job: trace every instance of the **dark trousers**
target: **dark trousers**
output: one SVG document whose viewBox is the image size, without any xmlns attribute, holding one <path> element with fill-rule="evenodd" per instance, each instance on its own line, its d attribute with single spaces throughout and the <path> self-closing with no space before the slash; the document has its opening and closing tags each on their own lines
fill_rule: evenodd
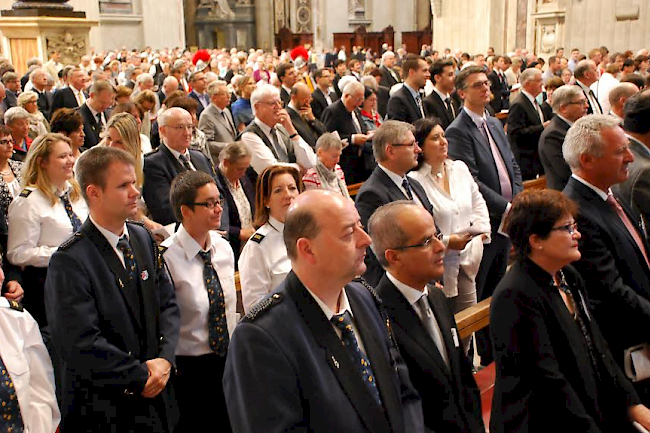
<svg viewBox="0 0 650 433">
<path fill-rule="evenodd" d="M 47 268 L 34 267 L 30 266 L 26 266 L 23 272 L 23 286 L 25 293 L 23 302 L 24 306 L 31 314 L 38 324 L 40 329 L 46 328 L 47 320 L 45 311 L 44 296 L 44 286 L 47 273 Z"/>
<path fill-rule="evenodd" d="M 479 302 L 492 296 L 496 287 L 505 274 L 509 256 L 510 246 L 510 240 L 504 236 L 492 233 L 492 242 L 485 246 L 482 259 L 476 279 L 477 291 L 477 297 Z M 489 332 L 489 326 L 476 333 L 477 350 L 481 360 L 481 365 L 487 366 L 494 360 Z"/>
<path fill-rule="evenodd" d="M 177 372 L 174 378 L 174 387 L 180 412 L 180 421 L 175 431 L 179 433 L 202 431 L 208 426 L 213 425 L 215 431 L 227 433 L 232 431 L 229 420 L 223 391 L 222 380 L 225 367 L 226 357 L 220 357 L 214 353 L 200 356 L 176 356 Z"/>
</svg>

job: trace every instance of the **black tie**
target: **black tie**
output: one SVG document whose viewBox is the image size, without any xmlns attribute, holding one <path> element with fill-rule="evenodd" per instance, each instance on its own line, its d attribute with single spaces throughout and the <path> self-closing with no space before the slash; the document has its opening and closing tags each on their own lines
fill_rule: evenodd
<svg viewBox="0 0 650 433">
<path fill-rule="evenodd" d="M 73 228 L 73 233 L 78 231 L 82 224 L 80 220 L 74 211 L 71 204 L 67 192 L 60 197 L 70 221 Z"/>
<path fill-rule="evenodd" d="M 184 167 L 189 171 L 193 171 L 188 159 L 185 155 L 179 155 L 179 159 Z"/>
<path fill-rule="evenodd" d="M 409 200 L 413 200 L 413 196 L 411 187 L 409 182 L 407 178 L 405 176 L 402 183 L 402 185 L 403 187 Z"/>
<path fill-rule="evenodd" d="M 24 432 L 24 424 L 21 413 L 19 404 L 13 382 L 9 373 L 1 357 L 0 358 L 0 432 L 5 433 L 5 432 L 20 433 Z"/>
<path fill-rule="evenodd" d="M 120 251 L 122 251 L 124 258 L 124 265 L 128 275 L 130 282 L 136 281 L 137 277 L 137 272 L 135 259 L 134 254 L 128 239 L 124 234 L 119 240 L 117 246 Z"/>
<path fill-rule="evenodd" d="M 455 117 L 455 116 L 452 105 L 449 97 L 447 97 L 444 102 L 446 106 L 447 111 L 451 119 L 454 119 Z"/>
<path fill-rule="evenodd" d="M 226 357 L 229 340 L 229 336 L 226 317 L 226 310 L 224 294 L 217 274 L 211 262 L 211 251 L 198 251 L 204 263 L 203 275 L 209 299 L 208 321 L 209 341 L 210 347 L 219 357 Z"/>
<path fill-rule="evenodd" d="M 231 133 L 233 136 L 234 137 L 237 135 L 235 131 L 234 125 L 231 122 L 225 111 L 222 111 L 221 113 L 224 119 L 228 125 Z"/>
<path fill-rule="evenodd" d="M 97 113 L 96 117 L 97 119 L 97 124 L 101 126 L 103 126 L 102 118 L 101 113 Z"/>
</svg>

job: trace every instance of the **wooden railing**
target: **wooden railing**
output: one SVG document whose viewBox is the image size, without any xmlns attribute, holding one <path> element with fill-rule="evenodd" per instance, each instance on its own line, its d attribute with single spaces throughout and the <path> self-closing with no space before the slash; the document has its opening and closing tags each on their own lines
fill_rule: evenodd
<svg viewBox="0 0 650 433">
<path fill-rule="evenodd" d="M 457 326 L 461 339 L 467 338 L 477 331 L 484 328 L 489 325 L 489 317 L 491 298 L 488 298 L 460 312 L 455 315 Z"/>
</svg>

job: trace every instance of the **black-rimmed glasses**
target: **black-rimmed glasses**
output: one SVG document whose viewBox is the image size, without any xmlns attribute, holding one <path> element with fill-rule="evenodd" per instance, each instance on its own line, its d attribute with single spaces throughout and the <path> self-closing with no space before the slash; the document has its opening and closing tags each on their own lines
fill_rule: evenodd
<svg viewBox="0 0 650 433">
<path fill-rule="evenodd" d="M 561 226 L 552 228 L 551 231 L 564 231 L 572 235 L 576 232 L 577 232 L 577 224 L 574 220 L 574 222 Z"/>
<path fill-rule="evenodd" d="M 389 249 L 398 250 L 403 250 L 415 248 L 427 248 L 430 246 L 434 239 L 440 241 L 438 242 L 442 242 L 443 236 L 442 232 L 438 231 L 437 233 L 425 239 L 422 243 L 411 245 L 397 247 L 391 248 Z"/>
<path fill-rule="evenodd" d="M 195 206 L 201 206 L 206 207 L 206 208 L 211 210 L 215 208 L 218 204 L 221 207 L 223 207 L 223 198 L 220 197 L 218 200 L 212 200 L 204 202 L 193 202 L 194 207 Z"/>
</svg>

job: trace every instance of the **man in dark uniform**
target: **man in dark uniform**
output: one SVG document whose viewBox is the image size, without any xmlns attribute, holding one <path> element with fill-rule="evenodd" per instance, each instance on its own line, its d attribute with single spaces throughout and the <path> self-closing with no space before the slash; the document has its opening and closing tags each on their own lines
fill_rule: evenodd
<svg viewBox="0 0 650 433">
<path fill-rule="evenodd" d="M 348 433 L 374 432 L 417 432 L 423 429 L 420 402 L 411 385 L 403 362 L 394 351 L 387 333 L 386 323 L 377 309 L 378 298 L 367 287 L 349 282 L 365 270 L 364 257 L 370 239 L 361 226 L 359 216 L 350 200 L 337 193 L 321 190 L 313 190 L 300 195 L 289 209 L 285 220 L 284 237 L 293 270 L 275 292 L 259 302 L 235 329 L 230 345 L 223 382 L 231 424 L 235 433 L 300 431 L 323 432 L 344 431 Z"/>
<path fill-rule="evenodd" d="M 46 312 L 51 328 L 52 347 L 57 356 L 57 372 L 61 386 L 61 432 L 173 432 L 179 414 L 172 389 L 168 381 L 174 369 L 175 351 L 179 333 L 179 312 L 172 285 L 157 247 L 151 235 L 143 226 L 125 221 L 136 214 L 138 193 L 133 158 L 122 150 L 106 147 L 95 147 L 85 152 L 79 160 L 76 170 L 83 195 L 88 204 L 90 215 L 79 231 L 61 246 L 51 258 L 45 288 Z"/>
</svg>

